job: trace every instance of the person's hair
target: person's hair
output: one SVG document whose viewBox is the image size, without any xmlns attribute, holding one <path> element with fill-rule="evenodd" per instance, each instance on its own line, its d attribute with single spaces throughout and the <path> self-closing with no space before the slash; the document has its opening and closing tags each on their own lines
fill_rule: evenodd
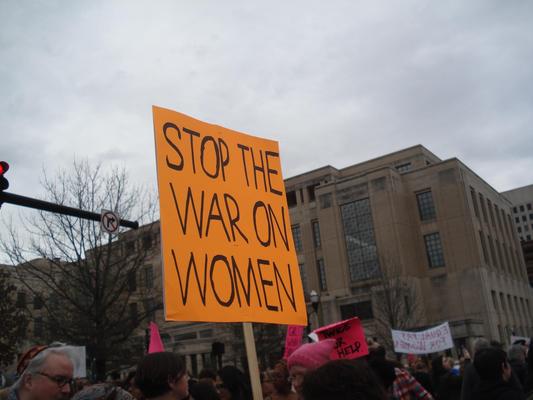
<svg viewBox="0 0 533 400">
<path fill-rule="evenodd" d="M 362 360 L 335 360 L 327 363 L 317 369 L 306 374 L 303 383 L 303 395 L 306 400 L 327 400 L 331 399 L 344 400 L 357 400 L 361 399 L 370 400 L 386 400 L 386 395 L 377 378 L 367 364 Z"/>
<path fill-rule="evenodd" d="M 169 352 L 159 352 L 146 355 L 140 362 L 137 368 L 135 379 L 135 384 L 141 391 L 145 397 L 149 399 L 161 396 L 170 391 L 169 381 L 177 380 L 181 378 L 186 372 L 185 366 L 181 358 L 176 354 Z"/>
<path fill-rule="evenodd" d="M 483 349 L 490 347 L 490 344 L 488 340 L 484 338 L 479 338 L 475 340 L 474 345 L 474 358 L 476 353 Z"/>
<path fill-rule="evenodd" d="M 503 350 L 504 345 L 500 342 L 495 340 L 491 340 L 490 343 L 490 347 L 491 347 Z"/>
<path fill-rule="evenodd" d="M 383 387 L 386 389 L 390 388 L 396 378 L 396 374 L 395 370 L 396 364 L 392 361 L 379 357 L 375 358 L 371 358 L 368 360 L 368 364 Z"/>
<path fill-rule="evenodd" d="M 213 385 L 206 382 L 199 382 L 190 386 L 189 390 L 191 395 L 194 400 L 218 400 L 220 399 L 219 395 L 217 391 Z"/>
<path fill-rule="evenodd" d="M 492 348 L 483 349 L 478 352 L 474 360 L 474 366 L 481 379 L 487 381 L 497 381 L 502 379 L 502 365 L 507 363 L 507 357 L 505 351 L 500 349 L 491 347 Z"/>
<path fill-rule="evenodd" d="M 223 385 L 231 394 L 233 400 L 249 400 L 252 396 L 249 381 L 247 376 L 237 368 L 233 366 L 226 366 L 218 371 L 218 375 L 223 383 Z"/>
<path fill-rule="evenodd" d="M 19 389 L 22 385 L 23 380 L 25 376 L 30 375 L 34 375 L 42 370 L 43 366 L 51 355 L 56 355 L 60 356 L 65 357 L 74 365 L 71 354 L 68 348 L 67 349 L 63 343 L 52 343 L 50 346 L 36 354 L 34 358 L 31 359 L 19 378 L 14 384 L 14 388 Z"/>
<path fill-rule="evenodd" d="M 519 344 L 514 344 L 509 347 L 507 352 L 509 361 L 516 361 L 520 363 L 524 363 L 525 361 L 526 353 L 525 355 L 525 350 L 523 346 Z"/>
<path fill-rule="evenodd" d="M 200 379 L 207 379 L 205 378 L 216 380 L 216 373 L 213 369 L 205 368 L 201 370 L 198 377 Z"/>
</svg>

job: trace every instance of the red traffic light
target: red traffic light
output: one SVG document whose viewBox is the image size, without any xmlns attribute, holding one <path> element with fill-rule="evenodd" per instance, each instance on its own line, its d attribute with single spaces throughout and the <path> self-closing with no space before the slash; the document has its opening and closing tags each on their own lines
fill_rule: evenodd
<svg viewBox="0 0 533 400">
<path fill-rule="evenodd" d="M 8 163 L 4 161 L 0 161 L 0 175 L 2 175 L 9 170 L 9 165 Z"/>
<path fill-rule="evenodd" d="M 5 171 L 6 173 L 9 169 L 9 165 L 8 163 L 4 161 L 0 161 L 0 191 L 3 191 L 9 188 L 9 184 L 8 180 L 4 177 Z"/>
</svg>

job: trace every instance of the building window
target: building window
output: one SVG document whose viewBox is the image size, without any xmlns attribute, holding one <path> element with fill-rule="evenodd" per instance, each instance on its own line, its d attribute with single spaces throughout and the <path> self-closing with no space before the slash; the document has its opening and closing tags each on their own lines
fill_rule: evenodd
<svg viewBox="0 0 533 400">
<path fill-rule="evenodd" d="M 135 245 L 134 241 L 129 241 L 124 244 L 124 251 L 126 256 L 128 256 L 135 251 Z"/>
<path fill-rule="evenodd" d="M 521 205 L 519 206 L 520 212 L 524 212 L 525 210 L 524 205 Z"/>
<path fill-rule="evenodd" d="M 491 255 L 492 262 L 494 267 L 497 267 L 496 253 L 495 252 L 494 243 L 492 238 L 489 234 L 488 236 L 488 239 L 489 247 Z"/>
<path fill-rule="evenodd" d="M 288 206 L 289 208 L 294 207 L 297 205 L 296 193 L 295 191 L 291 191 L 286 193 L 287 200 Z"/>
<path fill-rule="evenodd" d="M 302 245 L 301 230 L 299 225 L 298 224 L 296 225 L 292 225 L 291 230 L 292 228 L 292 232 L 294 243 L 295 248 L 297 252 L 301 252 L 302 250 Z"/>
<path fill-rule="evenodd" d="M 361 302 L 353 303 L 340 306 L 341 317 L 342 321 L 353 317 L 357 317 L 361 320 L 373 319 L 373 314 L 372 305 L 371 301 L 363 301 Z"/>
<path fill-rule="evenodd" d="M 424 192 L 416 194 L 418 207 L 420 218 L 422 221 L 431 220 L 436 218 L 436 213 L 431 191 L 429 190 Z"/>
<path fill-rule="evenodd" d="M 199 338 L 209 338 L 214 336 L 214 332 L 213 329 L 207 329 L 199 331 Z"/>
<path fill-rule="evenodd" d="M 529 219 L 532 220 L 533 220 L 533 215 L 531 212 L 529 215 Z"/>
<path fill-rule="evenodd" d="M 371 210 L 370 205 L 370 200 L 368 198 L 349 203 L 341 206 L 341 214 L 344 231 L 350 277 L 351 281 L 373 278 L 379 276 L 379 267 L 378 254 L 374 234 L 374 230 Z"/>
<path fill-rule="evenodd" d="M 531 235 L 529 234 L 526 235 L 526 240 L 530 241 L 531 239 Z"/>
<path fill-rule="evenodd" d="M 517 207 L 513 207 L 513 212 L 516 214 L 518 212 Z"/>
<path fill-rule="evenodd" d="M 409 162 L 410 163 L 405 163 L 397 166 L 395 167 L 396 169 L 399 173 L 403 173 L 409 171 L 411 168 L 411 163 Z"/>
<path fill-rule="evenodd" d="M 38 317 L 34 318 L 34 336 L 38 337 L 42 337 L 43 335 L 44 330 L 43 327 L 43 320 L 41 317 Z"/>
<path fill-rule="evenodd" d="M 332 194 L 330 193 L 325 193 L 327 194 L 320 195 L 319 198 L 320 208 L 323 209 L 330 208 L 332 204 Z"/>
<path fill-rule="evenodd" d="M 316 220 L 314 220 L 313 222 L 312 220 L 313 239 L 315 248 L 320 248 L 321 246 L 321 240 L 319 222 Z"/>
<path fill-rule="evenodd" d="M 440 237 L 440 234 L 438 232 L 426 235 L 425 234 L 424 238 L 426 250 L 429 266 L 430 268 L 441 267 L 445 265 L 444 258 L 443 250 Z"/>
<path fill-rule="evenodd" d="M 135 271 L 129 271 L 127 275 L 128 282 L 128 286 L 129 292 L 135 292 L 137 289 L 137 282 L 136 275 Z"/>
<path fill-rule="evenodd" d="M 527 221 L 527 219 L 526 215 L 523 215 L 522 217 L 522 221 L 525 222 Z"/>
<path fill-rule="evenodd" d="M 474 212 L 477 218 L 479 219 L 479 210 L 476 195 L 475 190 L 471 187 L 470 186 L 470 191 L 472 203 L 473 204 Z"/>
<path fill-rule="evenodd" d="M 531 203 L 527 203 L 527 210 L 532 210 L 532 204 Z"/>
<path fill-rule="evenodd" d="M 485 222 L 488 223 L 488 219 L 486 209 L 483 195 L 480 192 L 479 194 L 479 199 L 482 212 L 483 216 Z"/>
<path fill-rule="evenodd" d="M 138 308 L 137 303 L 129 303 L 129 317 L 131 322 L 135 324 L 136 323 L 138 322 Z"/>
<path fill-rule="evenodd" d="M 327 291 L 327 285 L 326 272 L 324 262 L 321 258 L 317 260 L 317 264 L 319 279 L 320 290 L 323 291 Z"/>
<path fill-rule="evenodd" d="M 492 205 L 491 201 L 488 198 L 487 200 L 487 204 L 491 220 L 492 226 L 495 227 L 495 220 Z"/>
<path fill-rule="evenodd" d="M 144 234 L 142 241 L 144 251 L 145 250 L 147 250 L 151 248 L 152 244 L 152 239 L 151 235 L 147 234 L 145 236 Z"/>
<path fill-rule="evenodd" d="M 148 265 L 144 267 L 144 280 L 145 288 L 153 288 L 154 284 L 154 274 L 152 265 Z"/>
<path fill-rule="evenodd" d="M 304 293 L 304 297 L 307 299 L 309 296 L 308 282 L 307 278 L 307 274 L 305 269 L 305 265 L 303 263 L 299 263 L 299 267 L 300 275 L 302 281 L 302 285 Z"/>
<path fill-rule="evenodd" d="M 495 291 L 492 290 L 491 292 L 492 298 L 493 306 L 495 310 L 498 310 L 497 301 L 497 299 Z"/>
<path fill-rule="evenodd" d="M 520 221 L 519 217 L 515 217 L 515 222 L 517 223 L 521 222 Z"/>
<path fill-rule="evenodd" d="M 33 308 L 36 310 L 42 309 L 42 308 L 44 305 L 43 299 L 39 295 L 35 295 L 33 299 Z"/>
<path fill-rule="evenodd" d="M 193 340 L 197 338 L 196 332 L 187 332 L 189 333 L 184 333 L 175 335 L 174 338 L 174 342 L 178 342 L 186 340 Z"/>
<path fill-rule="evenodd" d="M 154 320 L 155 318 L 156 307 L 154 299 L 150 298 L 148 298 L 143 301 L 144 305 L 145 312 L 147 316 L 150 320 Z"/>
<path fill-rule="evenodd" d="M 22 291 L 17 293 L 17 297 L 16 306 L 19 308 L 25 308 L 26 306 L 26 293 Z"/>
<path fill-rule="evenodd" d="M 518 227 L 517 228 L 518 233 L 521 233 L 522 232 L 522 228 L 520 226 Z"/>
<path fill-rule="evenodd" d="M 480 240 L 481 242 L 483 255 L 485 263 L 489 264 L 489 259 L 486 246 L 485 239 L 485 238 L 482 231 L 479 231 Z"/>
<path fill-rule="evenodd" d="M 316 201 L 315 200 L 315 188 L 320 184 L 316 183 L 318 184 L 312 184 L 314 185 L 307 186 L 308 197 L 310 202 Z"/>
</svg>

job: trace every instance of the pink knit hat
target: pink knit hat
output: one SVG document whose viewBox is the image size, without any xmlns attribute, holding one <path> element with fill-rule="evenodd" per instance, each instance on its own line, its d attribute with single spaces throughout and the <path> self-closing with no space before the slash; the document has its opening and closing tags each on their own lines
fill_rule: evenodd
<svg viewBox="0 0 533 400">
<path fill-rule="evenodd" d="M 333 339 L 328 339 L 314 343 L 304 344 L 294 351 L 289 357 L 287 362 L 289 370 L 293 365 L 298 365 L 306 368 L 309 370 L 313 370 L 331 360 L 331 354 L 334 348 L 336 341 Z"/>
</svg>

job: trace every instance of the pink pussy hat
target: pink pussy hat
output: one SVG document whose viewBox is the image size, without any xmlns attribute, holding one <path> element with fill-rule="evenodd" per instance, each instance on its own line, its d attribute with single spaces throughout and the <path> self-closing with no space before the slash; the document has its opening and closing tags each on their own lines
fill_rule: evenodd
<svg viewBox="0 0 533 400">
<path fill-rule="evenodd" d="M 331 360 L 331 354 L 334 348 L 336 341 L 333 339 L 327 339 L 314 343 L 310 343 L 302 345 L 291 354 L 288 359 L 288 369 L 296 365 L 301 366 L 309 370 L 313 370 L 316 369 L 327 362 Z"/>
</svg>

